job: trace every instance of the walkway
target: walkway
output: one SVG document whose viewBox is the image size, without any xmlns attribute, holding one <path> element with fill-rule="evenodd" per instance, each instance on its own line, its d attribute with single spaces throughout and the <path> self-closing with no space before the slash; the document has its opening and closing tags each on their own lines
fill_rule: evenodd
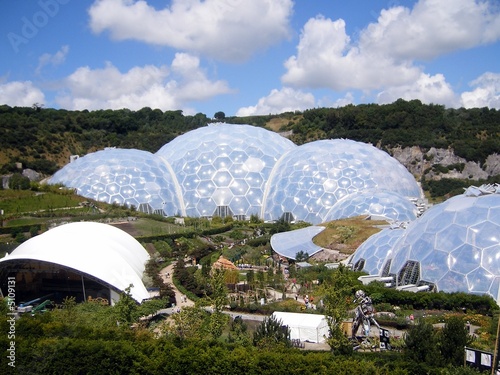
<svg viewBox="0 0 500 375">
<path fill-rule="evenodd" d="M 176 306 L 181 308 L 187 306 L 194 306 L 194 302 L 188 298 L 177 289 L 172 280 L 173 271 L 175 266 L 175 262 L 171 263 L 171 264 L 160 271 L 160 276 L 165 284 L 170 284 L 175 293 Z"/>
</svg>

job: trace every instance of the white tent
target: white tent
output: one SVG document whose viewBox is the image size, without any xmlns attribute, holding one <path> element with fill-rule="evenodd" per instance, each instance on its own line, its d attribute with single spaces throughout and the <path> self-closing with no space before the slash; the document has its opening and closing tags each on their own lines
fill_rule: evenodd
<svg viewBox="0 0 500 375">
<path fill-rule="evenodd" d="M 302 341 L 317 343 L 324 342 L 329 334 L 328 324 L 324 315 L 299 313 L 279 312 L 274 312 L 272 316 L 277 320 L 281 320 L 282 324 L 289 327 L 291 335 L 290 339 L 298 339 Z"/>
</svg>

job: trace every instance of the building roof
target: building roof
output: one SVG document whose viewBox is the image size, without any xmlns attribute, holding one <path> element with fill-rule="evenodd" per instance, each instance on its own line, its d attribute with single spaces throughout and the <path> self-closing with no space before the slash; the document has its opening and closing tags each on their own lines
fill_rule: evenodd
<svg viewBox="0 0 500 375">
<path fill-rule="evenodd" d="M 289 259 L 296 259 L 296 254 L 301 251 L 311 256 L 322 250 L 322 247 L 315 245 L 312 240 L 315 236 L 323 231 L 326 228 L 322 226 L 310 226 L 308 227 L 287 232 L 278 233 L 273 235 L 270 240 L 271 246 L 275 252 Z"/>
<path fill-rule="evenodd" d="M 230 261 L 222 256 L 220 256 L 218 260 L 215 262 L 214 263 L 212 267 L 218 269 L 227 269 L 231 270 L 232 269 L 237 270 L 238 268 Z"/>
<path fill-rule="evenodd" d="M 9 262 L 21 260 L 35 260 L 60 265 L 94 277 L 121 291 L 132 285 L 130 292 L 133 298 L 139 302 L 150 297 L 142 281 L 142 277 L 149 255 L 142 245 L 131 236 L 119 229 L 110 225 L 91 222 L 79 222 L 59 226 L 30 239 L 19 246 L 10 254 L 0 260 L 0 266 L 8 267 Z"/>
</svg>

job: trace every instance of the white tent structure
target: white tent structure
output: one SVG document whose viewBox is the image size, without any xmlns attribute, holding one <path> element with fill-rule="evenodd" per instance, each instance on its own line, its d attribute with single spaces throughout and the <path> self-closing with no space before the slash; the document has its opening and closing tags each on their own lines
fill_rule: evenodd
<svg viewBox="0 0 500 375">
<path fill-rule="evenodd" d="M 315 343 L 320 343 L 325 341 L 329 334 L 329 330 L 327 321 L 325 315 L 300 313 L 280 312 L 274 312 L 272 315 L 275 319 L 281 321 L 282 325 L 290 327 L 290 335 L 292 340 L 297 339 L 304 341 Z"/>
<path fill-rule="evenodd" d="M 32 238 L 22 244 L 11 253 L 0 260 L 0 269 L 15 269 L 22 264 L 28 264 L 27 270 L 30 270 L 29 262 L 35 262 L 56 265 L 57 267 L 69 269 L 76 273 L 81 275 L 83 285 L 83 278 L 95 280 L 108 287 L 111 297 L 111 302 L 119 299 L 119 294 L 131 285 L 130 294 L 138 303 L 150 297 L 149 293 L 143 283 L 142 278 L 149 255 L 142 245 L 133 237 L 120 229 L 110 225 L 93 222 L 76 222 L 59 226 Z"/>
</svg>

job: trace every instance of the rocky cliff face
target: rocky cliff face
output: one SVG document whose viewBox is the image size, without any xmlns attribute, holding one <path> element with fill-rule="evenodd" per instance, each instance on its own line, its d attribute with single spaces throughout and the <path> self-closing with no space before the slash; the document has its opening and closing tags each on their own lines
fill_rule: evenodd
<svg viewBox="0 0 500 375">
<path fill-rule="evenodd" d="M 483 179 L 500 174 L 500 154 L 493 154 L 488 157 L 484 165 L 464 159 L 455 155 L 452 149 L 440 149 L 432 148 L 425 152 L 417 146 L 403 148 L 396 148 L 391 150 L 392 156 L 402 163 L 409 171 L 419 179 L 423 174 L 428 179 L 433 179 L 438 180 L 443 178 L 464 179 L 478 180 Z"/>
</svg>

